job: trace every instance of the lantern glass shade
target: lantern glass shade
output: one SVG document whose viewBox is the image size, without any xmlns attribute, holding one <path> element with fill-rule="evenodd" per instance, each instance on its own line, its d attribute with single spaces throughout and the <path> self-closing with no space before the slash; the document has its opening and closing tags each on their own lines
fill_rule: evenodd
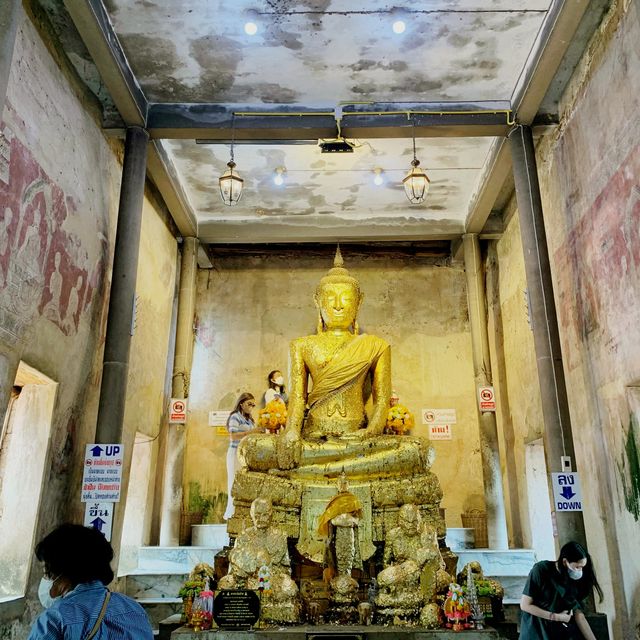
<svg viewBox="0 0 640 640">
<path fill-rule="evenodd" d="M 243 184 L 244 180 L 234 171 L 236 164 L 231 160 L 227 165 L 228 169 L 219 179 L 219 184 L 221 196 L 224 203 L 229 206 L 233 206 L 237 204 L 241 197 L 243 189 Z"/>
<path fill-rule="evenodd" d="M 418 160 L 413 160 L 411 169 L 402 181 L 408 201 L 413 204 L 421 204 L 425 199 L 429 189 L 430 181 L 425 171 L 420 168 Z"/>
</svg>

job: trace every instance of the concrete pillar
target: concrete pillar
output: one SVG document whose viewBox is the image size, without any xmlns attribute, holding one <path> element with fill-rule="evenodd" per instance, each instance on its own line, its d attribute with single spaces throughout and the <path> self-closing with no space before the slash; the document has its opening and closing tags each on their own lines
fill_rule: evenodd
<svg viewBox="0 0 640 640">
<path fill-rule="evenodd" d="M 193 351 L 196 289 L 198 240 L 191 237 L 183 240 L 178 301 L 178 313 L 176 329 L 174 362 L 172 384 L 172 398 L 188 398 Z M 167 437 L 163 477 L 162 499 L 160 529 L 160 546 L 174 546 L 179 544 L 180 517 L 181 513 L 185 438 L 185 429 L 183 425 L 169 425 Z"/>
<path fill-rule="evenodd" d="M 6 99 L 6 95 L 14 49 L 18 23 L 23 15 L 20 0 L 2 0 L 0 11 L 0 120 L 2 117 L 2 113 Z"/>
<path fill-rule="evenodd" d="M 130 344 L 133 332 L 135 305 L 135 295 L 146 168 L 148 132 L 140 127 L 127 128 L 114 256 L 105 345 L 103 360 L 103 370 L 96 431 L 96 443 L 116 443 L 122 441 L 122 430 L 125 405 Z"/>
<path fill-rule="evenodd" d="M 487 322 L 486 299 L 479 243 L 477 234 L 464 234 L 463 239 L 464 258 L 467 284 L 467 291 L 473 355 L 475 389 L 492 384 L 491 368 Z M 480 428 L 480 446 L 487 517 L 489 547 L 493 549 L 508 549 L 508 539 L 501 471 L 497 427 L 495 412 L 480 412 L 478 407 L 478 413 Z"/>
<path fill-rule="evenodd" d="M 547 469 L 549 473 L 562 471 L 561 456 L 570 455 L 575 471 L 575 458 L 556 312 L 537 170 L 532 132 L 530 127 L 519 125 L 509 135 L 525 265 L 526 276 L 531 312 L 531 320 L 535 349 L 544 423 L 544 441 Z M 556 514 L 557 535 L 561 544 L 573 539 L 586 545 L 584 524 L 581 512 L 564 512 Z"/>
</svg>

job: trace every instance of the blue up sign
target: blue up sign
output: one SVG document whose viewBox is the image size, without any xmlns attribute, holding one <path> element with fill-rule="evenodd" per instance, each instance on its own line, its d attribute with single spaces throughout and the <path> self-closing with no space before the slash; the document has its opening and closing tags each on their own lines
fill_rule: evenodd
<svg viewBox="0 0 640 640">
<path fill-rule="evenodd" d="M 582 511 L 582 494 L 578 474 L 576 473 L 551 473 L 552 479 L 555 508 L 556 512 L 569 511 Z"/>
</svg>

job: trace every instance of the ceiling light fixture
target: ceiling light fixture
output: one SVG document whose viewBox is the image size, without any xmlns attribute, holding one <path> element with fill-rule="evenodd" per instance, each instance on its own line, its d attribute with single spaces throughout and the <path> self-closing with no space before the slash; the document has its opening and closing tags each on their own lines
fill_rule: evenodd
<svg viewBox="0 0 640 640">
<path fill-rule="evenodd" d="M 415 119 L 413 115 L 412 118 L 413 159 L 411 163 L 412 167 L 408 173 L 402 181 L 408 201 L 413 204 L 421 204 L 425 199 L 429 189 L 430 181 L 423 169 L 419 168 L 420 163 L 416 156 L 415 127 Z"/>
<path fill-rule="evenodd" d="M 406 27 L 406 23 L 402 20 L 395 20 L 392 26 L 393 32 L 397 34 L 401 34 L 405 31 Z"/>
<path fill-rule="evenodd" d="M 256 23 L 251 21 L 247 21 L 244 26 L 244 30 L 246 34 L 252 36 L 256 34 L 258 30 L 258 27 Z"/>
<path fill-rule="evenodd" d="M 282 186 L 284 183 L 284 174 L 287 170 L 283 167 L 279 167 L 275 169 L 275 174 L 273 178 L 273 182 L 278 186 Z"/>
<path fill-rule="evenodd" d="M 383 172 L 382 168 L 379 168 L 379 167 L 374 169 L 374 177 L 373 181 L 376 186 L 380 186 L 383 185 L 384 181 Z"/>
<path fill-rule="evenodd" d="M 224 203 L 229 206 L 233 206 L 237 204 L 242 195 L 244 180 L 234 171 L 236 164 L 234 161 L 234 155 L 235 113 L 232 116 L 232 131 L 230 151 L 230 160 L 227 164 L 228 169 L 223 175 L 219 177 L 219 186 L 222 199 Z"/>
</svg>

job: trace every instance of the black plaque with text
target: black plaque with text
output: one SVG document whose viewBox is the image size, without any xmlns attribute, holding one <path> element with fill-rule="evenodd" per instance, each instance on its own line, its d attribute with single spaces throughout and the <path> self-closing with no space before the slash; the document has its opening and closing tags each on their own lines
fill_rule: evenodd
<svg viewBox="0 0 640 640">
<path fill-rule="evenodd" d="M 260 603 L 258 595 L 254 591 L 248 590 L 222 590 L 215 596 L 214 605 L 213 618 L 220 629 L 249 629 L 258 621 L 260 613 Z"/>
</svg>

